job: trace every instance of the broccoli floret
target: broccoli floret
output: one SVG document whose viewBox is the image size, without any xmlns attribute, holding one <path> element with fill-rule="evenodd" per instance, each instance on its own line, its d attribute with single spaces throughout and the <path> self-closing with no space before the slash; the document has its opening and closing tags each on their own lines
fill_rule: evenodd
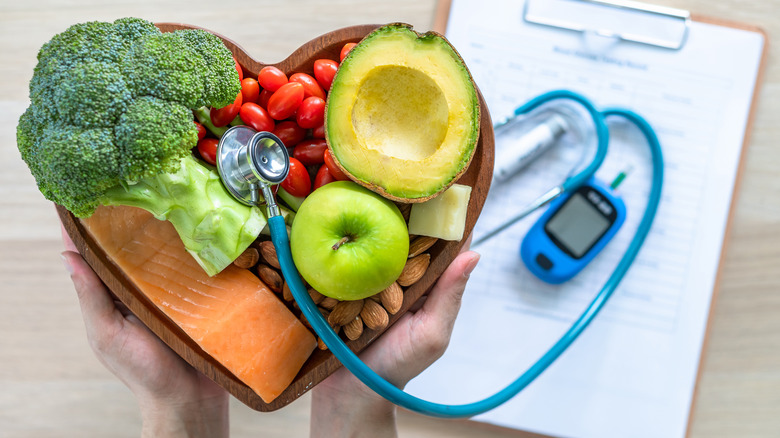
<svg viewBox="0 0 780 438">
<path fill-rule="evenodd" d="M 128 17 L 126 18 L 121 18 L 113 22 L 114 32 L 118 38 L 118 42 L 121 46 L 121 52 L 124 52 L 131 47 L 136 40 L 146 35 L 159 33 L 159 29 L 152 23 L 146 20 L 133 17 Z"/>
<path fill-rule="evenodd" d="M 176 33 L 195 51 L 204 55 L 205 67 L 208 71 L 205 82 L 205 102 L 211 102 L 210 106 L 204 103 L 204 105 L 219 108 L 229 105 L 235 101 L 234 84 L 238 79 L 238 73 L 235 69 L 235 60 L 223 50 L 219 50 L 218 45 L 223 45 L 219 39 L 203 37 L 207 32 L 200 29 L 182 30 Z M 234 77 L 218 74 L 219 71 L 232 70 L 236 72 Z"/>
<path fill-rule="evenodd" d="M 193 50 L 177 33 L 161 33 L 143 37 L 129 50 L 121 65 L 122 72 L 127 79 L 130 87 L 136 95 L 149 95 L 168 100 L 179 102 L 190 108 L 196 108 L 202 104 L 205 98 L 205 78 L 207 69 L 204 57 Z"/>
<path fill-rule="evenodd" d="M 47 177 L 47 185 L 56 197 L 72 197 L 74 205 L 73 213 L 78 216 L 89 215 L 99 206 L 106 190 L 120 183 L 120 167 L 119 156 L 115 153 L 114 136 L 111 128 L 85 129 L 66 125 L 62 127 L 48 127 L 44 129 L 37 152 L 37 159 L 41 166 L 41 170 Z"/>
<path fill-rule="evenodd" d="M 122 72 L 129 81 L 129 85 L 135 94 L 148 95 L 179 102 L 192 109 L 204 106 L 223 107 L 233 102 L 238 91 L 235 86 L 239 78 L 232 55 L 226 50 L 222 41 L 205 31 L 198 29 L 192 29 L 144 36 L 130 49 L 122 64 Z"/>
<path fill-rule="evenodd" d="M 175 171 L 179 166 L 178 161 L 186 155 L 191 155 L 191 147 L 197 143 L 197 129 L 193 121 L 192 110 L 178 103 L 148 96 L 136 99 L 131 103 L 126 112 L 122 114 L 114 128 L 116 144 L 122 154 L 121 171 L 123 178 L 128 181 L 137 181 L 143 178 L 153 176 L 157 173 Z"/>
<path fill-rule="evenodd" d="M 88 61 L 72 66 L 65 77 L 53 91 L 54 104 L 59 120 L 65 124 L 85 128 L 104 128 L 113 127 L 121 115 L 127 111 L 129 103 L 134 99 L 115 63 Z"/>
<path fill-rule="evenodd" d="M 198 139 L 192 111 L 204 106 L 223 107 L 234 100 L 241 88 L 232 55 L 219 38 L 201 29 L 162 33 L 150 22 L 136 18 L 123 18 L 112 23 L 90 22 L 73 25 L 42 46 L 30 85 L 30 105 L 20 119 L 17 128 L 17 141 L 20 153 L 35 178 L 41 193 L 48 199 L 65 207 L 79 217 L 88 217 L 98 206 L 123 204 L 139 206 L 173 223 L 186 246 L 211 276 L 224 268 L 251 243 L 266 223 L 258 208 L 241 205 L 222 187 L 216 171 L 195 159 L 191 152 Z"/>
<path fill-rule="evenodd" d="M 113 24 L 105 22 L 87 22 L 73 25 L 61 33 L 56 35 L 41 47 L 38 54 L 38 67 L 47 69 L 53 66 L 66 67 L 88 60 L 99 61 L 118 62 L 122 57 L 121 49 L 122 45 L 120 42 L 123 38 L 118 35 Z"/>
</svg>

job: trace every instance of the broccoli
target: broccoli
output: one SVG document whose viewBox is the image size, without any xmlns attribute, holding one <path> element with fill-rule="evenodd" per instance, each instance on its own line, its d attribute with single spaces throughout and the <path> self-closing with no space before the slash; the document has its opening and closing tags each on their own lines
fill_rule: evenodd
<svg viewBox="0 0 780 438">
<path fill-rule="evenodd" d="M 30 85 L 30 105 L 21 117 L 17 127 L 17 142 L 20 153 L 46 198 L 65 207 L 78 217 L 89 217 L 99 205 L 131 205 L 150 211 L 158 219 L 171 221 L 186 247 L 209 275 L 214 275 L 233 261 L 257 236 L 267 223 L 258 207 L 247 207 L 234 200 L 221 183 L 215 169 L 202 163 L 191 154 L 197 142 L 197 131 L 192 111 L 205 106 L 222 107 L 233 102 L 241 87 L 232 55 L 219 38 L 203 30 L 195 29 L 163 33 L 150 22 L 136 18 L 124 18 L 112 22 L 90 22 L 73 25 L 42 46 Z"/>
</svg>

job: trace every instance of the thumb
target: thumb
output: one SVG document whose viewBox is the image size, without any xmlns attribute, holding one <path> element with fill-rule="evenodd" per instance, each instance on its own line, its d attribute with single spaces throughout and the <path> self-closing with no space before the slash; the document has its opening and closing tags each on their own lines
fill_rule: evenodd
<svg viewBox="0 0 780 438">
<path fill-rule="evenodd" d="M 478 263 L 480 255 L 473 251 L 465 251 L 457 256 L 440 277 L 434 287 L 428 295 L 424 304 L 418 313 L 422 313 L 422 317 L 430 321 L 435 321 L 437 326 L 436 330 L 449 335 L 451 331 L 460 308 L 461 301 L 469 276 Z"/>
<path fill-rule="evenodd" d="M 441 356 L 447 348 L 460 305 L 462 296 L 469 276 L 479 260 L 479 254 L 471 251 L 466 251 L 457 256 L 439 278 L 435 286 L 427 296 L 421 308 L 415 312 L 408 312 L 386 333 L 361 354 L 361 358 L 379 374 L 398 387 L 402 389 L 409 380 L 420 373 Z"/>
</svg>

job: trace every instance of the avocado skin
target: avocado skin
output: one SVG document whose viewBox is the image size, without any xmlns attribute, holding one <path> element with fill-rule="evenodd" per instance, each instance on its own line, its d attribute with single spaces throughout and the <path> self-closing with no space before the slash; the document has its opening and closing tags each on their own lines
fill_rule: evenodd
<svg viewBox="0 0 780 438">
<path fill-rule="evenodd" d="M 409 24 L 393 23 L 376 29 L 351 50 L 340 66 L 328 95 L 325 128 L 328 146 L 337 164 L 353 181 L 393 201 L 409 203 L 423 202 L 436 196 L 454 183 L 467 169 L 474 155 L 479 137 L 480 103 L 476 86 L 463 60 L 445 37 L 435 32 L 416 33 Z"/>
</svg>

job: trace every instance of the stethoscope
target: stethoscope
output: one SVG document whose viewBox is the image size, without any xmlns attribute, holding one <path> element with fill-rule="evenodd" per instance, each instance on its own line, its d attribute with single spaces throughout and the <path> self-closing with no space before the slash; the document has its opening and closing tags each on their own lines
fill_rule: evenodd
<svg viewBox="0 0 780 438">
<path fill-rule="evenodd" d="M 267 210 L 271 239 L 276 249 L 282 272 L 301 311 L 336 358 L 361 381 L 374 391 L 391 402 L 407 409 L 432 416 L 449 418 L 473 416 L 494 409 L 515 396 L 548 368 L 577 338 L 593 320 L 613 293 L 635 259 L 649 232 L 660 201 L 663 178 L 663 159 L 660 144 L 651 126 L 640 116 L 632 111 L 619 108 L 597 109 L 585 96 L 566 90 L 545 92 L 515 110 L 514 116 L 525 115 L 545 104 L 558 100 L 575 102 L 581 105 L 594 125 L 597 145 L 595 155 L 589 164 L 557 186 L 542 195 L 504 225 L 490 233 L 494 235 L 561 195 L 575 190 L 593 176 L 604 161 L 609 143 L 609 131 L 606 121 L 607 117 L 621 117 L 634 124 L 645 137 L 650 148 L 652 165 L 652 183 L 646 207 L 635 234 L 618 264 L 602 288 L 570 328 L 526 371 L 503 389 L 485 399 L 468 404 L 450 405 L 423 400 L 398 388 L 377 374 L 358 358 L 332 329 L 311 298 L 298 273 L 292 259 L 287 229 L 270 187 L 285 180 L 289 167 L 288 151 L 277 137 L 267 132 L 256 132 L 246 127 L 233 127 L 223 135 L 218 148 L 218 170 L 225 186 L 237 199 L 248 205 L 259 205 L 264 199 Z M 486 235 L 477 240 L 482 241 L 492 236 Z"/>
</svg>

